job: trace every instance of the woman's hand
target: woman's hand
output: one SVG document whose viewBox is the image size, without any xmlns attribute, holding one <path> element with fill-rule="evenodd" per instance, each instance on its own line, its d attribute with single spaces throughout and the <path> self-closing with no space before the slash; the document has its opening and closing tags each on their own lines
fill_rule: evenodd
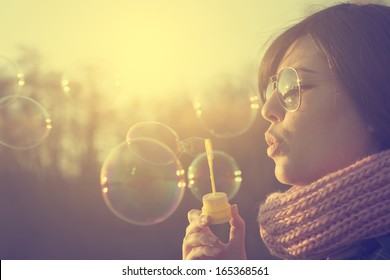
<svg viewBox="0 0 390 280">
<path fill-rule="evenodd" d="M 186 234 L 183 240 L 182 251 L 182 256 L 184 260 L 203 259 L 246 259 L 245 242 L 245 222 L 238 213 L 237 205 L 232 205 L 231 207 L 232 219 L 229 221 L 230 225 L 230 234 L 228 243 L 223 243 L 218 237 L 213 234 L 208 225 L 208 221 L 207 216 L 201 215 L 201 211 L 194 209 L 188 212 L 188 216 L 189 224 L 186 230 Z"/>
</svg>

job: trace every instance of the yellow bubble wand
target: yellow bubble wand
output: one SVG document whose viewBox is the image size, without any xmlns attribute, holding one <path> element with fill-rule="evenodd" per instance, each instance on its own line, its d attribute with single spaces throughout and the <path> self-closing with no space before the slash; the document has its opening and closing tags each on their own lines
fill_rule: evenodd
<svg viewBox="0 0 390 280">
<path fill-rule="evenodd" d="M 211 140 L 209 139 L 205 139 L 205 145 L 207 157 L 209 168 L 210 173 L 210 177 L 212 192 L 214 195 L 216 192 L 215 181 L 213 167 L 214 154 Z"/>
<path fill-rule="evenodd" d="M 231 213 L 230 204 L 229 205 L 227 194 L 222 192 L 216 192 L 214 173 L 213 166 L 214 154 L 211 141 L 210 139 L 206 139 L 205 142 L 206 153 L 210 172 L 210 178 L 212 190 L 212 193 L 204 195 L 202 201 L 203 201 L 202 214 L 209 216 L 210 220 L 209 221 L 210 224 L 218 224 L 225 223 L 229 221 L 231 217 Z"/>
</svg>

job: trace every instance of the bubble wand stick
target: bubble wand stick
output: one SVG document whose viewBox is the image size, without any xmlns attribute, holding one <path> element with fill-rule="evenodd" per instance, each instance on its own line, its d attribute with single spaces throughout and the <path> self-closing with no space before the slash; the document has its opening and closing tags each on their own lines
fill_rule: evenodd
<svg viewBox="0 0 390 280">
<path fill-rule="evenodd" d="M 212 192 L 215 196 L 216 191 L 214 174 L 213 167 L 214 154 L 213 151 L 212 144 L 210 139 L 206 139 L 205 141 L 205 145 L 207 157 L 210 173 L 210 177 Z"/>
<path fill-rule="evenodd" d="M 231 218 L 231 209 L 228 200 L 227 194 L 223 192 L 216 192 L 215 181 L 213 167 L 214 154 L 210 138 L 205 140 L 205 145 L 207 157 L 210 173 L 210 178 L 212 190 L 212 193 L 207 194 L 203 196 L 203 201 L 202 214 L 208 216 L 210 219 L 210 224 L 220 224 L 228 222 Z"/>
</svg>

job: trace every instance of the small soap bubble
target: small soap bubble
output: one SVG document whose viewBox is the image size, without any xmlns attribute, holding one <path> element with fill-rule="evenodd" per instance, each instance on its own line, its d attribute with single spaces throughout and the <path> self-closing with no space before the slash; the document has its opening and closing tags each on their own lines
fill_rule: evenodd
<svg viewBox="0 0 390 280">
<path fill-rule="evenodd" d="M 24 79 L 24 75 L 21 70 L 17 63 L 10 59 L 4 56 L 0 56 L 0 98 L 11 95 L 16 95 L 20 93 L 25 83 Z"/>
<path fill-rule="evenodd" d="M 170 164 L 156 164 L 138 157 L 129 146 L 127 142 L 122 143 L 112 150 L 104 162 L 101 169 L 101 177 L 102 195 L 107 206 L 115 216 L 131 224 L 144 226 L 156 224 L 162 222 L 171 216 L 181 202 L 185 191 L 186 182 L 185 179 L 185 172 L 175 154 L 164 144 L 153 139 L 147 138 L 133 140 L 135 143 L 140 142 L 146 142 L 145 146 L 154 147 L 155 150 L 165 150 L 166 156 L 169 155 L 173 158 Z"/>
<path fill-rule="evenodd" d="M 52 128 L 52 122 L 47 111 L 43 106 L 33 99 L 22 95 L 16 96 L 7 96 L 0 99 L 0 144 L 13 149 L 27 149 L 35 147 L 47 138 Z"/>
<path fill-rule="evenodd" d="M 240 188 L 242 180 L 241 171 L 233 157 L 222 151 L 215 150 L 214 153 L 213 166 L 216 191 L 226 193 L 229 200 L 233 198 L 236 195 Z M 188 169 L 188 186 L 192 194 L 198 199 L 202 201 L 204 195 L 212 192 L 210 177 L 210 172 L 208 163 L 207 154 L 204 153 L 199 155 L 193 160 Z"/>
<path fill-rule="evenodd" d="M 221 138 L 229 138 L 241 135 L 250 128 L 257 116 L 259 108 L 259 96 L 256 90 L 252 87 L 250 83 L 233 75 L 221 75 L 212 79 L 205 84 L 204 88 L 198 91 L 193 100 L 193 107 L 198 118 L 202 126 L 215 136 Z"/>
<path fill-rule="evenodd" d="M 61 81 L 61 86 L 66 97 L 77 107 L 84 109 L 97 110 L 101 110 L 109 108 L 122 89 L 122 84 L 118 74 L 111 64 L 101 59 L 90 58 L 81 60 L 74 63 L 63 73 Z"/>
</svg>

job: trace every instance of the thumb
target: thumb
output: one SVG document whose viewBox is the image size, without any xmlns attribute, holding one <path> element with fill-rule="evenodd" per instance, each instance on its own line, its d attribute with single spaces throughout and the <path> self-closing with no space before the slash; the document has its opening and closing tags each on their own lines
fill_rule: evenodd
<svg viewBox="0 0 390 280">
<path fill-rule="evenodd" d="M 230 221 L 229 220 L 230 226 L 230 238 L 229 243 L 232 249 L 237 252 L 245 252 L 245 222 L 239 214 L 237 205 L 235 204 L 231 206 L 231 211 L 232 217 Z"/>
</svg>

